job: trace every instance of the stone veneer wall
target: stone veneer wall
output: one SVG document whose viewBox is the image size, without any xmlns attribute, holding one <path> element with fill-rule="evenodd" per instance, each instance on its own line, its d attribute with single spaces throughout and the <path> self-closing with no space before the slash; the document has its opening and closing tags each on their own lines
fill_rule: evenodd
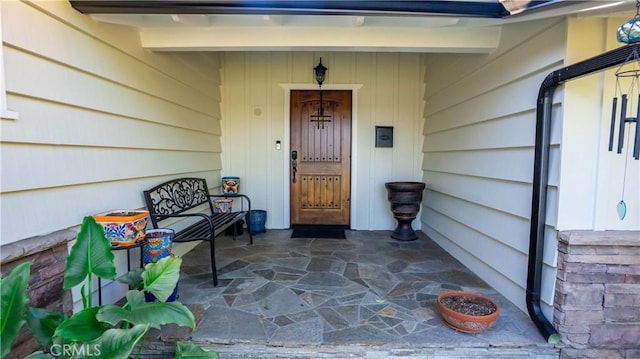
<svg viewBox="0 0 640 359">
<path fill-rule="evenodd" d="M 67 243 L 75 239 L 77 232 L 70 230 L 64 230 L 44 236 L 29 238 L 0 247 L 0 269 L 3 277 L 19 264 L 29 261 L 31 262 L 31 274 L 29 284 L 29 306 L 44 308 L 55 311 L 62 311 L 68 314 L 72 313 L 73 307 L 71 292 L 62 290 L 65 263 L 68 253 Z M 24 326 L 14 343 L 9 358 L 22 358 L 35 351 L 41 349 L 39 345 Z"/>
<path fill-rule="evenodd" d="M 558 255 L 558 268 L 555 295 L 554 325 L 561 335 L 562 345 L 561 358 L 605 358 L 609 359 L 622 358 L 640 358 L 640 231 L 568 231 L 559 233 Z"/>
</svg>

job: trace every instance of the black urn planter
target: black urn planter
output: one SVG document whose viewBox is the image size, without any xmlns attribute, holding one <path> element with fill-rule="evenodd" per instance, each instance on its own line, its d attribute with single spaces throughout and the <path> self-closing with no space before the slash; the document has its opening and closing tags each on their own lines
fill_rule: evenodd
<svg viewBox="0 0 640 359">
<path fill-rule="evenodd" d="M 392 212 L 398 224 L 390 237 L 400 241 L 409 241 L 416 240 L 418 237 L 412 228 L 411 223 L 416 217 L 420 209 L 425 184 L 420 182 L 389 182 L 385 184 L 388 194 L 388 199 L 390 203 Z"/>
</svg>

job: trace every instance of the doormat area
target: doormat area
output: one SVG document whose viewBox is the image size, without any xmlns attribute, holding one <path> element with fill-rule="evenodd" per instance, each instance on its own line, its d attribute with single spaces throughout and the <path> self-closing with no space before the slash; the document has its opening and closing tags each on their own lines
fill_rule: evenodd
<svg viewBox="0 0 640 359">
<path fill-rule="evenodd" d="M 292 233 L 291 238 L 306 238 L 329 239 L 346 239 L 345 232 L 343 229 L 294 229 Z"/>
</svg>

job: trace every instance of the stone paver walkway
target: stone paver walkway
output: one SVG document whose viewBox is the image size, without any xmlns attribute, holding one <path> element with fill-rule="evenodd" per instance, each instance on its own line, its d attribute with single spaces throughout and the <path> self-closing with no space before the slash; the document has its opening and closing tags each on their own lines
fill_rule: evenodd
<svg viewBox="0 0 640 359">
<path fill-rule="evenodd" d="M 202 319 L 190 339 L 220 351 L 222 358 L 250 357 L 271 358 L 354 357 L 371 358 L 402 357 L 460 357 L 558 358 L 557 350 L 546 343 L 526 315 L 422 234 L 415 242 L 400 242 L 390 239 L 388 231 L 347 231 L 347 240 L 311 239 L 290 239 L 291 230 L 270 230 L 256 236 L 254 245 L 247 245 L 246 234 L 234 242 L 231 237 L 221 236 L 216 240 L 220 285 L 212 288 L 208 261 L 209 243 L 202 243 L 183 257 L 182 277 L 179 284 L 179 300 L 186 304 L 202 305 L 205 311 Z M 444 289 L 468 290 L 488 295 L 500 305 L 501 315 L 496 325 L 484 333 L 473 335 L 459 333 L 444 325 L 435 308 L 435 298 Z"/>
</svg>

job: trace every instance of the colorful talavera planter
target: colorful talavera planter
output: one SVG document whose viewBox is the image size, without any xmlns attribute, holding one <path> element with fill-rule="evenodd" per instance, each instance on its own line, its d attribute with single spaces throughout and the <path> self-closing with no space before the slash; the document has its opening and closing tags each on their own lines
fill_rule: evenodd
<svg viewBox="0 0 640 359">
<path fill-rule="evenodd" d="M 150 229 L 146 231 L 145 243 L 142 247 L 142 257 L 144 265 L 157 262 L 161 259 L 172 255 L 171 252 L 173 240 L 175 233 L 174 229 L 166 228 L 159 228 L 157 229 Z M 178 283 L 171 294 L 165 302 L 172 302 L 177 299 L 178 287 Z M 157 298 L 151 293 L 145 292 L 145 302 L 154 302 Z"/>
<path fill-rule="evenodd" d="M 221 189 L 221 193 L 225 195 L 237 195 L 239 192 L 239 187 L 240 181 L 239 177 L 233 177 L 229 176 L 231 177 L 222 177 Z"/>
<path fill-rule="evenodd" d="M 229 213 L 232 211 L 232 207 L 233 201 L 232 199 L 218 199 L 214 200 L 214 213 Z"/>
<path fill-rule="evenodd" d="M 149 212 L 145 210 L 113 210 L 98 214 L 93 216 L 97 223 L 103 227 L 106 238 L 110 240 L 112 245 L 123 246 L 132 246 L 138 241 L 144 239 Z"/>
<path fill-rule="evenodd" d="M 145 235 L 146 242 L 142 248 L 143 264 L 155 263 L 159 260 L 172 254 L 171 253 L 173 238 L 175 233 L 174 230 L 166 228 L 160 228 L 158 229 L 151 229 L 146 231 L 146 237 Z"/>
</svg>

